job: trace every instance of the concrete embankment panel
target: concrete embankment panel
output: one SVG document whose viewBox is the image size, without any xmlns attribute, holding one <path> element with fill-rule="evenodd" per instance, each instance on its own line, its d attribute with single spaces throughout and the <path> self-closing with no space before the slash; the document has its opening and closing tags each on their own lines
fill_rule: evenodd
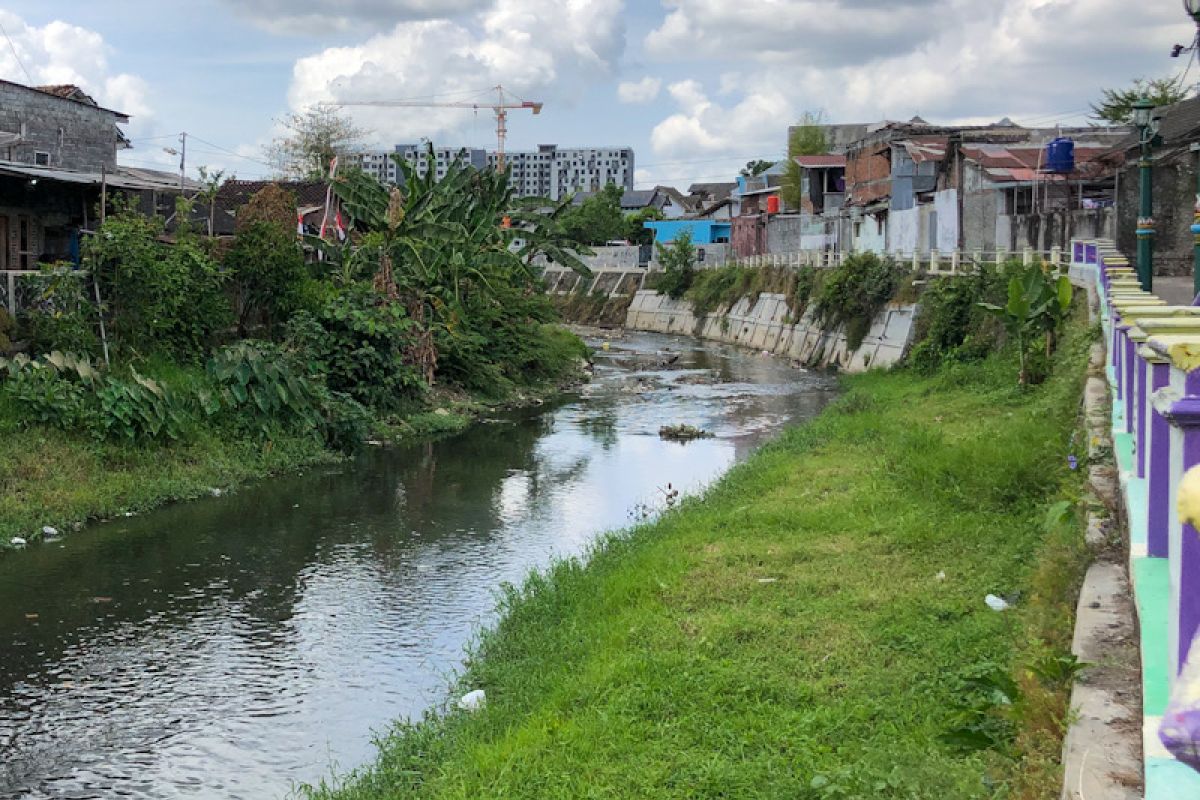
<svg viewBox="0 0 1200 800">
<path fill-rule="evenodd" d="M 860 347 L 853 351 L 849 350 L 844 332 L 840 330 L 823 331 L 807 310 L 798 321 L 793 321 L 784 294 L 762 293 L 756 298 L 743 298 L 726 311 L 697 318 L 688 302 L 669 298 L 654 291 L 642 290 L 634 296 L 626 320 L 626 328 L 643 331 L 689 335 L 788 356 L 813 366 L 835 366 L 847 372 L 860 372 L 872 367 L 889 367 L 901 361 L 911 340 L 917 306 L 913 304 L 891 304 L 876 317 Z"/>
</svg>

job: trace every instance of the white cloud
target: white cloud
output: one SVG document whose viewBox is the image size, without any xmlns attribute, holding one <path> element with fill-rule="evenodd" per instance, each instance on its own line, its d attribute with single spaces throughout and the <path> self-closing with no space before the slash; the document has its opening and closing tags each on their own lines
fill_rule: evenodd
<svg viewBox="0 0 1200 800">
<path fill-rule="evenodd" d="M 114 73 L 107 62 L 111 50 L 99 33 L 61 21 L 52 21 L 41 27 L 30 25 L 13 13 L 0 10 L 0 21 L 11 39 L 12 47 L 0 47 L 0 78 L 24 84 L 75 84 L 94 97 L 99 104 L 134 116 L 134 123 L 144 129 L 152 115 L 148 99 L 148 86 L 142 78 L 126 73 Z"/>
<path fill-rule="evenodd" d="M 378 27 L 391 25 L 399 21 L 450 18 L 464 13 L 481 10 L 489 4 L 489 0 L 342 0 L 333 4 L 320 0 L 224 0 L 239 14 L 265 30 L 280 34 L 319 35 L 330 30 L 341 31 L 350 30 L 357 23 Z"/>
<path fill-rule="evenodd" d="M 618 97 L 621 102 L 629 104 L 648 104 L 658 97 L 662 83 L 661 79 L 650 76 L 645 76 L 641 80 L 621 82 L 618 86 Z"/>
<path fill-rule="evenodd" d="M 1139 76 L 1157 77 L 1185 66 L 1166 57 L 1172 42 L 1189 40 L 1194 27 L 1174 2 L 1130 8 L 1126 0 L 1014 0 L 986 5 L 973 0 L 761 0 L 747 7 L 716 0 L 666 0 L 670 10 L 661 25 L 645 35 L 644 50 L 659 61 L 694 62 L 699 56 L 732 69 L 705 83 L 685 81 L 668 88 L 679 109 L 661 119 L 650 136 L 656 158 L 683 159 L 726 153 L 748 154 L 761 146 L 768 157 L 783 152 L 787 125 L 805 110 L 823 110 L 832 122 L 864 122 L 920 116 L 935 122 L 994 120 L 1004 116 L 1040 126 L 1071 119 L 1078 125 L 1102 87 L 1122 86 Z M 710 97 L 707 82 L 722 100 L 717 105 Z"/>
<path fill-rule="evenodd" d="M 471 25 L 445 20 L 407 21 L 356 46 L 330 48 L 296 62 L 288 98 L 294 110 L 319 102 L 437 97 L 438 101 L 490 100 L 495 95 L 481 90 L 501 83 L 516 96 L 552 103 L 573 104 L 585 85 L 612 75 L 624 46 L 623 0 L 498 0 Z M 476 123 L 469 111 L 432 108 L 393 109 L 353 108 L 353 114 L 358 123 L 373 130 L 379 144 L 458 134 Z M 490 112 L 481 108 L 482 124 L 490 127 Z"/>
</svg>

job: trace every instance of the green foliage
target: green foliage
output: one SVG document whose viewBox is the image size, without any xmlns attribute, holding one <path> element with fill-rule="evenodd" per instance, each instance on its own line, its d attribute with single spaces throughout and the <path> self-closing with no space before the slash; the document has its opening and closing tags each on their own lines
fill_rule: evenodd
<svg viewBox="0 0 1200 800">
<path fill-rule="evenodd" d="M 657 244 L 658 260 L 663 270 L 655 278 L 655 289 L 674 299 L 682 298 L 692 284 L 695 274 L 696 248 L 692 243 L 690 231 L 685 230 L 669 245 Z"/>
<path fill-rule="evenodd" d="M 563 225 L 566 233 L 570 239 L 588 246 L 600 246 L 611 240 L 624 239 L 630 228 L 620 207 L 620 201 L 623 194 L 623 187 L 610 183 L 598 192 L 587 198 L 577 206 L 572 207 L 564 214 Z"/>
<path fill-rule="evenodd" d="M 828 141 L 823 125 L 825 116 L 820 112 L 805 112 L 800 120 L 789 132 L 787 159 L 781 192 L 782 201 L 789 207 L 795 209 L 801 208 L 803 193 L 803 168 L 794 160 L 796 156 L 824 154 L 828 149 Z"/>
<path fill-rule="evenodd" d="M 928 283 L 920 297 L 920 309 L 914 336 L 915 343 L 908 356 L 908 364 L 929 374 L 950 362 L 978 362 L 994 349 L 1004 333 L 993 316 L 978 305 L 985 302 L 999 302 L 1007 284 L 1005 269 L 984 267 L 969 275 L 934 278 Z"/>
<path fill-rule="evenodd" d="M 294 233 L 264 220 L 253 222 L 241 228 L 224 260 L 233 297 L 234 312 L 240 335 L 245 336 L 248 329 L 258 322 L 265 324 L 269 330 L 302 308 L 308 295 L 306 290 L 310 280 L 305 267 L 303 255 Z"/>
<path fill-rule="evenodd" d="M 369 258 L 376 265 L 372 287 L 378 304 L 399 306 L 411 322 L 412 328 L 403 352 L 403 362 L 416 368 L 418 379 L 427 387 L 440 377 L 467 387 L 494 386 L 497 376 L 515 380 L 511 366 L 529 362 L 524 352 L 529 326 L 554 319 L 554 311 L 528 261 L 538 251 L 554 257 L 564 221 L 544 218 L 545 225 L 532 250 L 513 251 L 513 239 L 538 230 L 537 211 L 514 201 L 507 175 L 479 171 L 455 161 L 440 181 L 432 171 L 422 177 L 403 159 L 396 161 L 404 177 L 405 191 L 389 190 L 364 175 L 349 175 L 334 186 Z M 403 395 L 395 390 L 409 385 L 404 374 L 391 370 L 402 386 L 385 389 L 382 395 Z M 506 218 L 519 220 L 520 228 L 503 225 Z M 361 389 L 345 388 L 361 400 Z"/>
<path fill-rule="evenodd" d="M 650 228 L 645 227 L 645 222 L 664 219 L 664 213 L 659 209 L 651 205 L 627 216 L 625 220 L 626 230 L 622 238 L 635 245 L 648 245 L 653 242 L 654 234 Z"/>
<path fill-rule="evenodd" d="M 745 177 L 753 177 L 761 174 L 774 165 L 774 162 L 760 159 L 754 159 L 747 162 L 745 166 L 739 173 Z"/>
<path fill-rule="evenodd" d="M 331 391 L 345 394 L 361 404 L 383 410 L 395 410 L 422 396 L 427 388 L 418 371 L 410 361 L 409 354 L 417 333 L 415 324 L 400 304 L 382 302 L 368 287 L 358 286 L 334 296 L 315 314 L 299 312 L 288 322 L 286 341 L 312 374 L 322 377 Z"/>
<path fill-rule="evenodd" d="M 184 428 L 186 412 L 181 404 L 158 382 L 143 376 L 130 367 L 128 380 L 95 369 L 88 358 L 67 352 L 54 351 L 37 359 L 18 356 L 11 359 L 0 359 L 0 373 L 7 376 L 0 389 L 11 401 L 11 407 L 23 425 L 46 425 L 64 430 L 89 432 L 100 438 L 106 437 L 136 443 L 160 439 L 179 439 Z"/>
<path fill-rule="evenodd" d="M 266 438 L 279 428 L 298 430 L 318 430 L 321 423 L 320 409 L 321 397 L 319 386 L 297 369 L 281 349 L 268 343 L 243 341 L 221 348 L 208 362 L 207 370 L 213 389 L 200 392 L 199 401 L 203 412 L 211 418 L 223 413 L 234 418 L 247 430 Z"/>
<path fill-rule="evenodd" d="M 860 346 L 874 319 L 901 287 L 907 271 L 891 260 L 870 252 L 851 254 L 838 266 L 829 271 L 815 299 L 815 314 L 825 327 L 844 326 L 848 348 L 853 351 Z"/>
<path fill-rule="evenodd" d="M 222 289 L 223 275 L 199 238 L 185 231 L 178 234 L 174 245 L 162 242 L 163 220 L 142 216 L 131 208 L 122 208 L 107 218 L 96 234 L 85 242 L 84 264 L 99 278 L 112 340 L 122 349 L 143 354 L 165 352 L 185 361 L 199 361 L 231 320 L 230 308 Z"/>
<path fill-rule="evenodd" d="M 1040 264 L 1014 270 L 1007 284 L 1007 300 L 1003 306 L 982 301 L 978 305 L 1001 320 L 1010 338 L 1019 349 L 1020 361 L 1018 384 L 1040 383 L 1046 375 L 1046 363 L 1055 346 L 1057 332 L 1069 314 L 1073 292 L 1069 279 L 1064 275 L 1053 276 Z M 1032 337 L 1040 333 L 1045 337 L 1044 357 L 1030 364 L 1029 345 Z"/>
<path fill-rule="evenodd" d="M 32 300 L 21 313 L 19 319 L 21 337 L 27 339 L 33 353 L 43 353 L 58 350 L 95 354 L 100 346 L 95 330 L 97 318 L 95 307 L 90 298 L 90 276 L 66 263 L 43 266 L 40 273 L 21 277 L 22 282 L 32 295 Z"/>
<path fill-rule="evenodd" d="M 1148 99 L 1157 107 L 1172 105 L 1186 98 L 1188 94 L 1187 88 L 1174 78 L 1163 78 L 1159 79 L 1136 79 L 1128 89 L 1102 89 L 1102 98 L 1098 104 L 1091 104 L 1094 119 L 1111 124 L 1124 125 L 1133 124 L 1133 105 L 1141 100 Z"/>
<path fill-rule="evenodd" d="M 777 293 L 785 295 L 793 319 L 798 319 L 804 312 L 816 283 L 816 271 L 808 266 L 797 269 L 773 267 L 748 267 L 736 263 L 696 271 L 692 284 L 685 294 L 697 316 L 704 316 L 720 308 L 728 309 L 744 297 L 755 299 L 762 293 Z"/>
</svg>

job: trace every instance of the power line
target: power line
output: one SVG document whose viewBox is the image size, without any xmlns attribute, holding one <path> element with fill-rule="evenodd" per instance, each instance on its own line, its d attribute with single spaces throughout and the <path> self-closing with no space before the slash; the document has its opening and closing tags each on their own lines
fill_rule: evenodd
<svg viewBox="0 0 1200 800">
<path fill-rule="evenodd" d="M 19 67 L 25 75 L 28 83 L 32 86 L 34 82 L 29 72 L 23 63 L 20 57 L 13 41 L 1 23 L 0 24 L 0 30 L 6 38 Z"/>
</svg>

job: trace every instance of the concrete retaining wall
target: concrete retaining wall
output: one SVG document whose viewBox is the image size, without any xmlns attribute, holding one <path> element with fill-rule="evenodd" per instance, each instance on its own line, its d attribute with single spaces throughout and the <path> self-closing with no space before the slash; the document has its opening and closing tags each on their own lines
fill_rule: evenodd
<svg viewBox="0 0 1200 800">
<path fill-rule="evenodd" d="M 626 328 L 643 331 L 687 335 L 748 347 L 794 358 L 810 366 L 828 367 L 833 366 L 848 372 L 860 372 L 873 367 L 889 367 L 899 362 L 910 343 L 917 306 L 913 304 L 890 304 L 874 321 L 861 346 L 855 351 L 849 352 L 844 333 L 840 330 L 825 332 L 812 319 L 811 311 L 806 311 L 798 322 L 792 322 L 784 294 L 762 293 L 756 299 L 743 298 L 725 313 L 715 313 L 697 319 L 688 302 L 671 298 L 645 289 L 634 296 L 626 320 Z"/>
</svg>

